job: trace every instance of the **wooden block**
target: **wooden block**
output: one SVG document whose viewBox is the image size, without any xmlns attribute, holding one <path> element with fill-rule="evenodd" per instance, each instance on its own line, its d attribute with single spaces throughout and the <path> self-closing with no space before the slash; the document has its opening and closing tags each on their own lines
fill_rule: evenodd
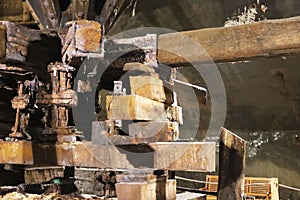
<svg viewBox="0 0 300 200">
<path fill-rule="evenodd" d="M 215 142 L 159 142 L 155 143 L 148 144 L 155 150 L 154 155 L 154 164 L 155 168 L 159 169 L 163 169 L 183 171 L 191 171 L 206 172 L 215 171 L 215 158 L 216 146 Z"/>
<path fill-rule="evenodd" d="M 173 141 L 179 138 L 179 124 L 176 122 L 162 122 L 152 121 L 150 122 L 142 122 L 134 123 L 129 125 L 129 135 L 134 137 L 141 138 L 149 138 L 154 136 L 159 137 L 158 141 L 162 142 L 167 141 Z"/>
<path fill-rule="evenodd" d="M 6 30 L 5 26 L 0 24 L 0 58 L 4 58 L 6 54 Z"/>
<path fill-rule="evenodd" d="M 176 180 L 168 180 L 165 182 L 129 182 L 117 183 L 116 185 L 116 189 L 118 200 L 150 200 L 154 199 L 159 200 L 175 200 L 176 198 Z"/>
<path fill-rule="evenodd" d="M 170 106 L 169 108 L 168 106 L 166 113 L 167 111 L 167 117 L 170 121 L 174 121 L 180 123 L 178 124 L 183 124 L 182 108 L 183 107 L 177 106 Z"/>
<path fill-rule="evenodd" d="M 135 71 L 139 71 L 153 73 L 155 72 L 154 68 L 150 66 L 137 62 L 133 62 L 131 63 L 126 63 L 123 68 L 123 71 L 130 71 L 134 70 Z"/>
<path fill-rule="evenodd" d="M 156 199 L 156 183 L 138 182 L 133 182 L 129 183 L 117 183 L 116 186 L 116 191 L 118 199 L 119 200 L 149 200 Z"/>
<path fill-rule="evenodd" d="M 1 141 L 0 144 L 0 163 L 5 164 L 15 164 L 32 165 L 33 163 L 33 158 L 32 143 L 28 141 Z"/>
<path fill-rule="evenodd" d="M 63 47 L 63 51 L 67 57 L 71 58 L 74 57 L 77 51 L 88 53 L 100 53 L 101 48 L 100 47 L 100 42 L 102 37 L 101 30 L 101 26 L 98 22 L 85 20 L 81 20 L 73 22 L 72 21 L 72 26 L 70 27 L 66 36 L 65 43 Z"/>
<path fill-rule="evenodd" d="M 61 177 L 62 179 L 64 176 L 64 167 L 62 166 L 49 166 L 51 167 L 46 167 L 30 168 L 26 168 L 24 174 L 25 184 L 37 184 L 44 183 L 50 181 L 55 178 Z"/>
<path fill-rule="evenodd" d="M 110 120 L 120 120 L 118 119 L 125 120 L 166 120 L 165 104 L 140 96 L 136 95 L 127 95 L 125 96 L 107 96 L 106 102 L 107 118 Z"/>
<path fill-rule="evenodd" d="M 176 198 L 176 180 L 167 180 L 165 190 L 165 199 L 168 200 L 175 200 Z"/>
<path fill-rule="evenodd" d="M 129 77 L 130 81 L 131 94 L 134 94 L 149 98 L 160 102 L 164 102 L 166 100 L 166 96 L 164 90 L 163 81 L 160 79 L 150 76 L 131 76 Z"/>
</svg>

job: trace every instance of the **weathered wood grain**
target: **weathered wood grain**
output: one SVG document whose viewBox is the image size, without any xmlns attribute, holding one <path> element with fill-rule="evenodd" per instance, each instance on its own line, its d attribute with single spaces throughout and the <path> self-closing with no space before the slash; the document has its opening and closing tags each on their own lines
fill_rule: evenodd
<svg viewBox="0 0 300 200">
<path fill-rule="evenodd" d="M 34 19 L 38 22 L 38 25 L 40 29 L 57 29 L 60 25 L 60 17 L 61 11 L 60 9 L 58 0 L 48 0 L 44 1 L 38 0 L 26 0 L 26 3 L 30 10 Z"/>
<path fill-rule="evenodd" d="M 23 68 L 36 73 L 43 79 L 46 77 L 47 65 L 52 62 L 61 60 L 61 41 L 56 32 L 35 30 L 13 23 L 5 21 L 0 21 L 0 50 L 0 62 L 4 63 L 8 62 L 12 64 L 22 64 Z M 3 42 L 5 43 L 5 48 L 4 46 Z M 3 53 L 5 49 L 5 54 Z M 5 32 L 2 31 L 5 29 Z"/>
<path fill-rule="evenodd" d="M 6 28 L 5 26 L 0 24 L 0 59 L 5 57 L 6 53 Z"/>
<path fill-rule="evenodd" d="M 125 96 L 107 96 L 106 101 L 107 118 L 110 120 L 116 120 L 120 119 L 125 120 L 166 120 L 165 104 L 137 95 L 127 95 Z"/>
<path fill-rule="evenodd" d="M 245 174 L 244 173 L 246 154 L 246 141 L 236 135 L 228 130 L 222 127 L 220 137 L 220 145 L 219 150 L 220 148 L 219 159 L 219 169 L 218 192 L 218 200 L 232 199 L 233 200 L 242 200 L 242 191 L 244 179 Z"/>
<path fill-rule="evenodd" d="M 191 143 L 181 142 L 166 142 L 150 143 L 148 147 L 151 151 L 147 153 L 134 153 L 124 150 L 122 151 L 114 145 L 96 145 L 89 142 L 67 142 L 47 143 L 43 143 L 20 141 L 12 142 L 0 142 L 0 164 L 17 164 L 41 166 L 57 166 L 55 165 L 66 166 L 88 167 L 97 168 L 108 168 L 131 169 L 145 166 L 146 163 L 140 162 L 139 158 L 133 159 L 129 157 L 135 156 L 133 157 L 144 157 L 149 164 L 148 168 L 155 169 L 160 169 L 184 171 L 200 171 L 207 172 L 215 170 L 215 142 L 195 142 Z M 135 149 L 139 149 L 140 145 L 130 145 Z"/>
<path fill-rule="evenodd" d="M 150 121 L 152 122 L 141 122 L 133 123 L 129 125 L 129 135 L 134 137 L 141 138 L 145 138 L 145 139 L 153 137 L 157 137 L 157 141 L 163 142 L 172 141 L 173 141 L 179 138 L 179 124 L 176 122 Z"/>
<path fill-rule="evenodd" d="M 27 141 L 18 141 L 14 142 L 8 141 L 1 141 L 0 144 L 0 163 L 11 164 L 15 164 L 32 165 L 34 161 L 33 158 L 33 153 L 32 149 L 31 142 Z"/>
<path fill-rule="evenodd" d="M 188 62 L 209 62 L 213 60 L 217 62 L 235 61 L 249 59 L 264 56 L 269 57 L 293 53 L 300 53 L 300 40 L 299 36 L 300 26 L 300 17 L 289 18 L 276 20 L 268 20 L 245 25 L 217 28 L 212 28 L 160 35 L 158 41 L 158 59 L 160 63 L 169 64 L 184 64 Z M 176 53 L 182 55 L 176 55 Z"/>
<path fill-rule="evenodd" d="M 210 172 L 215 171 L 215 156 L 216 146 L 214 142 L 160 142 L 158 143 L 153 143 L 149 144 L 154 150 L 154 166 L 158 169 L 178 170 L 189 171 Z"/>
<path fill-rule="evenodd" d="M 158 78 L 150 76 L 130 76 L 129 78 L 130 82 L 131 94 L 134 94 L 148 98 L 156 101 L 163 102 L 166 100 L 166 97 L 162 80 Z"/>
</svg>

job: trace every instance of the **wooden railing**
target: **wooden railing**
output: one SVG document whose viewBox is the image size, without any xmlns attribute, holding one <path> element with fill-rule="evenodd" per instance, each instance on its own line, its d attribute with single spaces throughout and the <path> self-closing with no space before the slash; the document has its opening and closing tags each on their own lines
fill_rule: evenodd
<svg viewBox="0 0 300 200">
<path fill-rule="evenodd" d="M 245 177 L 244 182 L 244 195 L 245 199 L 256 199 L 279 200 L 278 187 L 278 178 L 272 178 L 250 177 Z M 204 188 L 200 188 L 200 190 L 212 192 L 217 192 L 218 190 L 218 176 L 216 175 L 207 175 L 206 180 L 206 184 Z M 205 198 L 210 200 L 217 199 L 216 196 L 211 196 L 209 195 Z"/>
</svg>

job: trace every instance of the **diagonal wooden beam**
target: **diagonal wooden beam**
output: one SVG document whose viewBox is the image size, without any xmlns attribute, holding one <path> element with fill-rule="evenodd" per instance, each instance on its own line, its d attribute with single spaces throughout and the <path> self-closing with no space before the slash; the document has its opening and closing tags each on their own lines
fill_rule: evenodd
<svg viewBox="0 0 300 200">
<path fill-rule="evenodd" d="M 106 1 L 102 9 L 100 16 L 101 20 L 101 24 L 103 24 L 104 30 L 104 34 L 108 32 L 112 27 L 118 19 L 120 16 L 130 4 L 130 2 L 133 0 L 106 0 Z"/>
<path fill-rule="evenodd" d="M 39 28 L 42 29 L 55 29 L 59 27 L 60 23 L 60 17 L 61 13 L 59 4 L 58 0 L 26 0 L 26 2 L 33 17 L 38 23 Z"/>
<path fill-rule="evenodd" d="M 160 63 L 169 64 L 185 64 L 189 62 L 208 62 L 212 59 L 216 62 L 236 61 L 250 59 L 258 57 L 269 57 L 288 54 L 300 53 L 300 39 L 299 35 L 300 29 L 300 17 L 289 18 L 276 20 L 268 20 L 245 25 L 226 27 L 202 29 L 190 31 L 175 33 L 160 35 L 158 41 L 158 59 Z M 177 55 L 170 52 L 174 52 L 183 56 Z"/>
</svg>

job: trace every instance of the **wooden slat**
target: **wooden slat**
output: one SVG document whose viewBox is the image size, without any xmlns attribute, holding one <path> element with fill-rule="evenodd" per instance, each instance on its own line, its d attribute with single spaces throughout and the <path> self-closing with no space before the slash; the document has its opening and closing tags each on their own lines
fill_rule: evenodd
<svg viewBox="0 0 300 200">
<path fill-rule="evenodd" d="M 224 200 L 228 199 L 237 200 L 242 200 L 242 189 L 244 177 L 244 172 L 246 153 L 246 141 L 236 135 L 228 130 L 222 127 L 220 137 L 219 169 L 218 192 L 218 200 Z"/>
<path fill-rule="evenodd" d="M 111 120 L 116 120 L 120 119 L 125 120 L 166 120 L 167 118 L 166 117 L 165 106 L 164 104 L 144 97 L 136 95 L 128 95 L 124 96 L 107 96 L 106 102 L 107 104 L 106 108 L 107 112 L 107 118 Z"/>
<path fill-rule="evenodd" d="M 268 20 L 245 25 L 219 28 L 211 28 L 170 34 L 160 35 L 158 41 L 158 59 L 160 63 L 171 64 L 182 64 L 187 63 L 186 57 L 191 62 L 208 62 L 212 59 L 216 62 L 234 61 L 263 56 L 274 56 L 283 54 L 298 53 L 300 52 L 300 39 L 299 35 L 300 27 L 300 17 L 291 18 L 276 20 Z M 171 52 L 179 53 L 186 58 L 183 58 Z M 201 48 L 194 48 L 194 45 Z"/>
</svg>

